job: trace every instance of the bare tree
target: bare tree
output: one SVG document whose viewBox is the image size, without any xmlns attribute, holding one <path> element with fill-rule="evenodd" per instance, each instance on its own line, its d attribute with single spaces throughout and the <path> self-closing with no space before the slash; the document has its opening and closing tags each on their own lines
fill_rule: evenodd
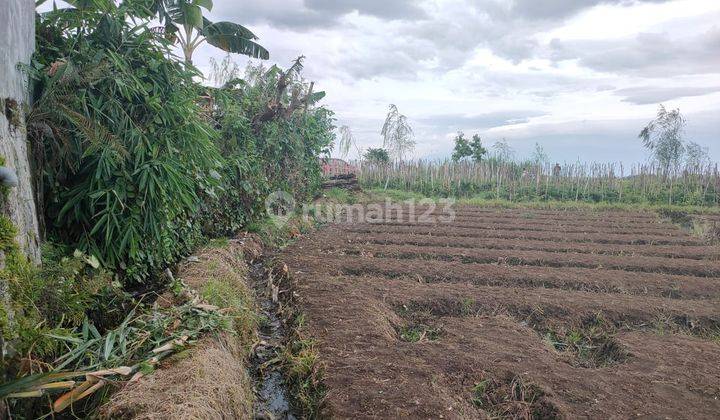
<svg viewBox="0 0 720 420">
<path fill-rule="evenodd" d="M 515 152 L 509 145 L 505 139 L 495 142 L 492 147 L 493 151 L 493 157 L 500 161 L 504 162 L 511 161 L 514 157 Z"/>
<path fill-rule="evenodd" d="M 217 60 L 211 57 L 210 59 L 211 69 L 209 80 L 217 87 L 223 87 L 229 82 L 235 79 L 238 79 L 240 75 L 240 68 L 237 63 L 234 62 L 228 53 L 219 63 Z"/>
<path fill-rule="evenodd" d="M 387 149 L 395 160 L 402 162 L 406 155 L 412 152 L 415 146 L 414 135 L 413 131 L 405 115 L 400 114 L 397 107 L 393 104 L 391 104 L 381 131 L 383 138 L 383 148 Z"/>
<path fill-rule="evenodd" d="M 532 155 L 531 159 L 535 164 L 540 165 L 546 165 L 549 161 L 549 157 L 542 146 L 538 143 L 535 144 L 535 149 Z"/>
<path fill-rule="evenodd" d="M 353 134 L 349 126 L 345 125 L 339 128 L 340 136 L 340 140 L 338 144 L 339 151 L 339 155 L 344 159 L 348 156 L 351 147 L 354 147 L 359 157 L 362 157 L 362 154 L 357 145 Z"/>
<path fill-rule="evenodd" d="M 682 138 L 686 122 L 684 118 L 680 113 L 679 109 L 669 111 L 661 104 L 659 107 L 656 118 L 649 123 L 640 133 L 638 136 L 642 141 L 644 146 L 652 153 L 652 157 L 661 167 L 665 174 L 678 167 L 681 162 L 685 149 Z"/>
<path fill-rule="evenodd" d="M 705 167 L 710 164 L 709 149 L 708 147 L 704 147 L 699 144 L 695 142 L 689 142 L 685 149 L 686 154 L 685 159 L 685 164 L 688 169 L 695 170 L 701 170 Z"/>
</svg>

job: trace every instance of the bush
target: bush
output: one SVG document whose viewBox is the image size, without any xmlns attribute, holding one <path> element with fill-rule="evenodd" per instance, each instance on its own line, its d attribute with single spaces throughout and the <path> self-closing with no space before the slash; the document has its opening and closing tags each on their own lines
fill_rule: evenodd
<svg viewBox="0 0 720 420">
<path fill-rule="evenodd" d="M 141 280 L 195 246 L 201 237 L 200 227 L 192 223 L 201 201 L 201 194 L 212 194 L 218 183 L 213 174 L 221 167 L 221 159 L 212 142 L 214 131 L 201 118 L 201 108 L 195 103 L 198 88 L 191 79 L 196 73 L 167 58 L 167 42 L 149 31 L 130 26 L 124 10 L 108 13 L 83 11 L 81 20 L 74 14 L 61 11 L 48 13 L 38 23 L 37 50 L 31 72 L 35 85 L 36 102 L 30 115 L 31 137 L 43 156 L 37 164 L 44 172 L 45 213 L 50 223 L 50 234 L 59 241 L 75 245 L 87 253 L 98 256 L 106 266 L 124 271 L 129 279 Z"/>
<path fill-rule="evenodd" d="M 221 191 L 217 200 L 206 200 L 205 219 L 206 232 L 214 236 L 232 233 L 251 222 L 265 216 L 265 198 L 274 191 L 282 190 L 293 194 L 299 202 L 312 198 L 319 191 L 322 180 L 322 174 L 318 156 L 329 153 L 329 148 L 334 139 L 333 112 L 325 108 L 314 106 L 314 102 L 325 94 L 311 92 L 309 86 L 302 81 L 300 74 L 301 65 L 297 64 L 284 72 L 275 66 L 267 70 L 261 66 L 248 67 L 246 81 L 231 83 L 220 89 L 210 89 L 213 100 L 212 117 L 220 135 L 214 140 L 224 160 Z M 296 105 L 301 102 L 293 98 L 301 95 L 306 97 L 308 107 Z M 273 103 L 280 97 L 279 107 L 268 112 L 269 104 Z"/>
<path fill-rule="evenodd" d="M 29 116 L 30 137 L 35 146 L 36 167 L 42 169 L 40 189 L 44 192 L 41 212 L 46 216 L 50 237 L 98 257 L 104 266 L 123 272 L 123 277 L 136 285 L 147 280 L 199 244 L 204 237 L 231 234 L 262 214 L 266 195 L 275 190 L 287 190 L 303 201 L 316 193 L 322 181 L 318 155 L 328 152 L 333 139 L 333 112 L 314 105 L 325 93 L 315 93 L 302 80 L 300 59 L 287 71 L 251 67 L 246 81 L 235 81 L 220 89 L 205 88 L 192 81 L 197 71 L 168 57 L 168 41 L 145 28 L 131 25 L 132 11 L 121 6 L 106 13 L 84 8 L 79 14 L 61 10 L 43 15 L 38 22 L 37 52 L 30 71 L 37 99 Z"/>
<path fill-rule="evenodd" d="M 130 300 L 110 273 L 99 268 L 98 260 L 77 251 L 70 256 L 65 256 L 66 248 L 46 244 L 43 248 L 43 268 L 34 267 L 17 249 L 16 245 L 2 248 L 6 256 L 6 268 L 0 271 L 0 281 L 7 284 L 10 298 L 10 308 L 3 308 L 1 325 L 2 339 L 7 345 L 9 363 L 0 367 L 0 372 L 6 372 L 9 366 L 16 371 L 39 369 L 33 365 L 32 359 L 53 359 L 62 348 L 61 343 L 52 336 L 71 335 L 70 331 L 79 326 L 88 318 L 102 331 L 120 323 L 125 316 Z M 26 363 L 18 364 L 17 359 L 31 355 Z"/>
</svg>

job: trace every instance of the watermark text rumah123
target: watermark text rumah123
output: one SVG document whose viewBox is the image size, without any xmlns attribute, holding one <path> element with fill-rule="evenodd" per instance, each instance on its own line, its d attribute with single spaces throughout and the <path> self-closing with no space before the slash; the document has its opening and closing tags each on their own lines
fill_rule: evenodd
<svg viewBox="0 0 720 420">
<path fill-rule="evenodd" d="M 454 207 L 456 201 L 452 199 L 427 199 L 396 201 L 386 199 L 382 202 L 376 202 L 361 204 L 326 203 L 320 202 L 305 204 L 298 208 L 297 203 L 291 194 L 283 191 L 278 191 L 268 196 L 265 203 L 267 213 L 275 223 L 281 225 L 285 223 L 294 215 L 301 216 L 307 220 L 312 219 L 321 223 L 345 223 L 408 224 L 435 224 L 450 223 L 455 220 L 456 214 Z"/>
</svg>

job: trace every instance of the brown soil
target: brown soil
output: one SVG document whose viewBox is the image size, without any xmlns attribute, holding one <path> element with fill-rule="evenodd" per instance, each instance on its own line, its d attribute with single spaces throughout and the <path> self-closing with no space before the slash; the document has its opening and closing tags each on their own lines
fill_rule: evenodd
<svg viewBox="0 0 720 420">
<path fill-rule="evenodd" d="M 556 252 L 568 252 L 611 255 L 638 255 L 705 260 L 720 260 L 720 249 L 715 246 L 686 246 L 656 245 L 636 245 L 556 242 L 543 240 L 500 238 L 436 236 L 409 234 L 395 234 L 391 236 L 380 234 L 373 234 L 347 233 L 348 241 L 372 244 L 401 245 L 434 246 L 448 246 L 466 248 L 477 248 L 515 250 L 532 250 Z"/>
<path fill-rule="evenodd" d="M 384 233 L 410 233 L 422 235 L 445 236 L 456 236 L 478 238 L 534 239 L 567 242 L 586 242 L 610 244 L 640 244 L 686 246 L 701 246 L 706 244 L 700 239 L 688 236 L 684 237 L 680 236 L 674 237 L 643 235 L 630 235 L 622 233 L 602 234 L 580 233 L 565 233 L 549 231 L 533 231 L 513 229 L 512 228 L 491 230 L 451 226 L 442 226 L 441 230 L 434 226 L 424 225 L 388 225 L 366 224 L 352 224 L 345 227 L 349 231 L 365 233 L 369 232 Z"/>
<path fill-rule="evenodd" d="M 491 231 L 495 230 L 512 231 L 547 232 L 556 232 L 566 234 L 604 234 L 621 233 L 627 235 L 645 235 L 654 236 L 659 238 L 674 237 L 682 237 L 683 233 L 675 229 L 661 228 L 651 228 L 619 229 L 615 227 L 564 226 L 560 225 L 555 226 L 545 225 L 540 225 L 530 222 L 518 221 L 514 222 L 510 221 L 501 223 L 472 222 L 472 221 L 455 220 L 452 223 L 442 224 L 448 227 L 452 227 L 472 229 L 483 231 Z M 424 223 L 418 220 L 414 221 L 408 221 L 406 217 L 404 220 L 390 220 L 372 224 L 383 226 L 433 226 L 435 223 Z"/>
<path fill-rule="evenodd" d="M 506 228 L 484 229 L 420 225 L 395 226 L 346 224 L 327 227 L 288 247 L 281 256 L 291 271 L 298 308 L 304 313 L 308 332 L 315 338 L 325 370 L 324 414 L 341 418 L 479 418 L 626 417 L 713 418 L 720 409 L 720 278 L 717 250 L 650 214 L 640 213 L 464 208 L 463 214 L 509 219 Z M 591 219 L 599 221 L 591 234 L 552 231 L 553 217 L 565 220 Z M 623 220 L 656 226 L 641 233 L 627 235 Z M 543 232 L 516 229 L 543 218 Z"/>
</svg>

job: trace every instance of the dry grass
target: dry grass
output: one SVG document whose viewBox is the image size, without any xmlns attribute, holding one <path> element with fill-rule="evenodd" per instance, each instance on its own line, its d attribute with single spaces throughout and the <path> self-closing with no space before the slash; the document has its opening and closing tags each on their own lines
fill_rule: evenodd
<svg viewBox="0 0 720 420">
<path fill-rule="evenodd" d="M 202 341 L 182 360 L 169 360 L 172 364 L 155 372 L 137 383 L 126 386 L 112 397 L 112 401 L 101 409 L 101 418 L 165 419 L 205 419 L 248 418 L 252 417 L 253 403 L 252 383 L 244 365 L 243 353 L 236 337 L 225 335 L 219 338 L 207 338 Z"/>
<path fill-rule="evenodd" d="M 110 402 L 101 408 L 101 416 L 105 418 L 166 419 L 202 419 L 251 418 L 253 411 L 253 385 L 246 368 L 246 361 L 253 344 L 257 340 L 254 295 L 248 283 L 248 267 L 243 256 L 255 257 L 256 243 L 251 239 L 242 244 L 234 240 L 222 246 L 210 246 L 197 254 L 198 261 L 182 264 L 178 278 L 201 295 L 205 301 L 220 308 L 232 322 L 228 333 L 221 333 L 218 337 L 206 337 L 190 350 L 167 361 L 161 369 L 135 383 L 129 384 L 113 395 Z"/>
</svg>

